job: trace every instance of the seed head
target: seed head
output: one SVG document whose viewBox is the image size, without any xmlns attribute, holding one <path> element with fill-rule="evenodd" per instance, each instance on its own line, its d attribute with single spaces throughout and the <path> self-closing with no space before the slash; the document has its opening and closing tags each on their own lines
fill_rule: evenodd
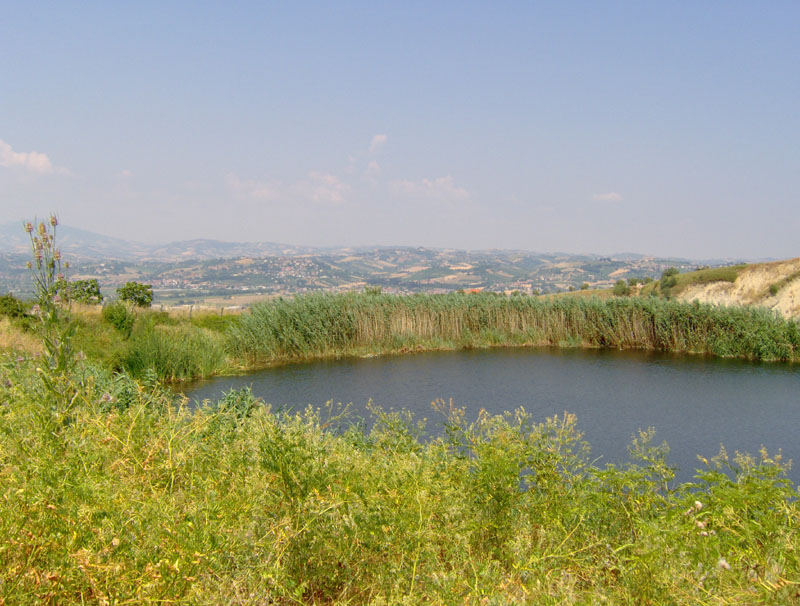
<svg viewBox="0 0 800 606">
<path fill-rule="evenodd" d="M 730 570 L 731 568 L 730 564 L 724 559 L 726 558 L 720 558 L 717 564 L 718 566 L 719 567 L 725 570 Z"/>
<path fill-rule="evenodd" d="M 24 228 L 26 232 L 30 234 L 31 233 L 33 232 L 33 226 L 31 222 L 25 222 L 24 224 Z"/>
<path fill-rule="evenodd" d="M 46 235 L 47 231 L 47 230 L 46 226 L 44 222 L 40 222 L 38 226 L 38 232 L 40 236 L 42 236 Z"/>
<path fill-rule="evenodd" d="M 49 222 L 52 227 L 56 227 L 58 225 L 58 221 L 56 216 L 51 214 Z"/>
</svg>

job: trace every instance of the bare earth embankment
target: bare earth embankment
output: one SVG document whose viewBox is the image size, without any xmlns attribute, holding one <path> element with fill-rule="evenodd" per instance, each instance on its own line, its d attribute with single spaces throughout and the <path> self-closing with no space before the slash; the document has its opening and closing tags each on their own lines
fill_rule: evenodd
<svg viewBox="0 0 800 606">
<path fill-rule="evenodd" d="M 752 305 L 766 307 L 777 311 L 784 317 L 788 318 L 800 316 L 800 257 L 793 259 L 768 263 L 752 264 L 742 268 L 733 282 L 724 281 L 690 284 L 675 295 L 678 300 L 727 305 Z"/>
</svg>

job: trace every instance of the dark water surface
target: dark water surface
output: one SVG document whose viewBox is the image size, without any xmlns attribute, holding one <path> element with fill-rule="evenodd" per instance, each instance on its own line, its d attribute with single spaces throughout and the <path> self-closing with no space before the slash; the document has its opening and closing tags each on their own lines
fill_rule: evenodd
<svg viewBox="0 0 800 606">
<path fill-rule="evenodd" d="M 432 410 L 431 401 L 441 397 L 467 409 L 467 419 L 474 419 L 481 407 L 494 414 L 523 407 L 538 421 L 566 411 L 577 414 L 579 426 L 599 463 L 627 461 L 627 446 L 639 428 L 655 427 L 657 444 L 666 439 L 671 449 L 668 462 L 680 468 L 679 480 L 690 480 L 694 469 L 701 467 L 696 455 L 712 457 L 723 443 L 731 456 L 736 450 L 756 455 L 763 444 L 772 455 L 781 448 L 785 459 L 794 459 L 795 465 L 789 475 L 796 484 L 800 479 L 800 366 L 641 352 L 606 350 L 516 348 L 427 353 L 359 359 L 329 360 L 270 368 L 243 376 L 214 378 L 191 386 L 184 391 L 192 400 L 217 399 L 224 391 L 251 385 L 254 394 L 275 406 L 321 406 L 328 401 L 353 403 L 356 414 L 366 414 L 365 404 L 370 400 L 388 409 L 409 409 L 417 418 L 428 418 L 428 430 L 434 433 L 443 418 Z"/>
</svg>

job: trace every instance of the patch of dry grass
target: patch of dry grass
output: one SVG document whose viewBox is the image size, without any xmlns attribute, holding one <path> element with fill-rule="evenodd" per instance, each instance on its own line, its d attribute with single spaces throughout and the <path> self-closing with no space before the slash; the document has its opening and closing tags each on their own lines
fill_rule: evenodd
<svg viewBox="0 0 800 606">
<path fill-rule="evenodd" d="M 10 321 L 7 317 L 0 319 L 0 350 L 30 353 L 39 353 L 43 350 L 39 339 L 33 334 L 24 330 Z"/>
</svg>

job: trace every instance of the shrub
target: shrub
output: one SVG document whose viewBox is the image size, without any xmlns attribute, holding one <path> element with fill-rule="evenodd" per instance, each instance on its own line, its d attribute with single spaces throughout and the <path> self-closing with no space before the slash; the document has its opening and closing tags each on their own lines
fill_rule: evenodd
<svg viewBox="0 0 800 606">
<path fill-rule="evenodd" d="M 104 298 L 100 290 L 97 278 L 87 280 L 77 280 L 68 283 L 64 283 L 66 293 L 69 299 L 78 303 L 89 304 L 100 304 Z"/>
<path fill-rule="evenodd" d="M 124 303 L 116 302 L 104 307 L 102 313 L 104 320 L 111 325 L 126 338 L 130 336 L 135 320 L 135 314 Z"/>
<path fill-rule="evenodd" d="M 631 292 L 631 288 L 625 280 L 618 280 L 613 288 L 613 294 L 616 296 L 628 296 Z"/>
<path fill-rule="evenodd" d="M 138 307 L 150 307 L 153 299 L 153 293 L 151 285 L 138 283 L 139 282 L 130 281 L 116 290 L 120 301 L 128 302 Z"/>
<path fill-rule="evenodd" d="M 26 307 L 22 302 L 9 293 L 4 295 L 0 296 L 0 315 L 6 316 L 13 319 L 25 318 L 27 315 Z"/>
</svg>

